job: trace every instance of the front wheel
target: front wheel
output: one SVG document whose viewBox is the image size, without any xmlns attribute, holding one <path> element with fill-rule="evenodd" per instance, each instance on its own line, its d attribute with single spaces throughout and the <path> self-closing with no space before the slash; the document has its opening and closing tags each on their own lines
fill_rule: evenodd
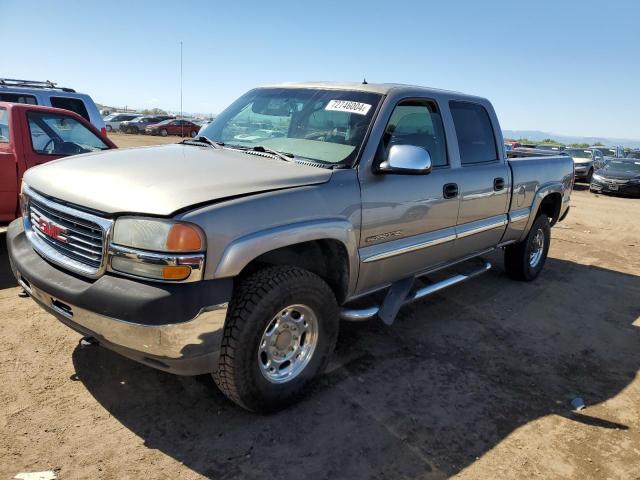
<svg viewBox="0 0 640 480">
<path fill-rule="evenodd" d="M 164 137 L 166 137 L 168 135 L 168 131 L 166 129 L 162 129 L 160 132 L 160 135 Z"/>
<path fill-rule="evenodd" d="M 192 138 L 195 138 L 198 132 L 194 130 L 195 131 L 191 131 L 190 133 L 190 137 Z"/>
<path fill-rule="evenodd" d="M 334 294 L 327 284 L 318 276 L 308 271 L 294 267 L 270 267 L 253 274 L 243 281 L 235 291 L 225 326 L 218 369 L 212 374 L 217 385 L 228 398 L 248 410 L 264 412 L 279 410 L 298 400 L 317 374 L 323 371 L 335 346 L 338 332 L 338 308 Z"/>
<path fill-rule="evenodd" d="M 592 180 L 593 174 L 593 169 L 590 169 L 587 175 L 587 177 L 585 183 L 589 183 L 590 184 Z"/>
<path fill-rule="evenodd" d="M 107 124 L 106 127 L 106 131 L 108 132 L 112 132 L 113 128 L 112 130 L 112 126 Z"/>
<path fill-rule="evenodd" d="M 515 280 L 528 281 L 532 281 L 538 276 L 544 265 L 546 260 L 550 243 L 550 226 L 548 217 L 543 214 L 539 214 L 532 226 L 526 238 L 521 242 L 507 246 L 504 254 L 505 268 L 508 275 Z"/>
</svg>

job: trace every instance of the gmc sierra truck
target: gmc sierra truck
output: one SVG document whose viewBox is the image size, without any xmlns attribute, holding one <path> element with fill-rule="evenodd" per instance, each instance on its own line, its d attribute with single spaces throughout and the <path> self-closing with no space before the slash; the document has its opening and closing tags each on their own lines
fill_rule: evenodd
<svg viewBox="0 0 640 480">
<path fill-rule="evenodd" d="M 196 137 L 173 145 L 86 154 L 28 170 L 21 191 L 22 218 L 9 225 L 7 240 L 13 272 L 33 300 L 72 329 L 129 358 L 164 371 L 184 375 L 211 374 L 228 398 L 250 411 L 278 410 L 300 397 L 306 386 L 324 369 L 336 342 L 340 319 L 356 321 L 377 318 L 390 325 L 403 305 L 488 271 L 492 265 L 481 256 L 503 248 L 507 274 L 517 280 L 535 280 L 545 263 L 550 241 L 550 227 L 567 216 L 574 175 L 572 159 L 566 155 L 506 160 L 501 129 L 491 104 L 484 98 L 426 88 L 389 84 L 298 83 L 255 88 L 234 102 Z"/>
</svg>

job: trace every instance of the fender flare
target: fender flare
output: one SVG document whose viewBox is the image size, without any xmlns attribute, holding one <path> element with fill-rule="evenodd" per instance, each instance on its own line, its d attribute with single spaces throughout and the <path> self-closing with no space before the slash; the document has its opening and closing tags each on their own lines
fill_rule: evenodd
<svg viewBox="0 0 640 480">
<path fill-rule="evenodd" d="M 344 219 L 320 219 L 295 223 L 274 227 L 259 231 L 237 238 L 227 245 L 214 272 L 214 278 L 232 277 L 237 275 L 252 261 L 261 255 L 280 248 L 315 240 L 337 240 L 345 247 L 348 257 L 349 270 L 348 295 L 355 290 L 358 274 L 359 265 L 358 242 L 354 226 L 348 221 Z"/>
<path fill-rule="evenodd" d="M 562 182 L 551 182 L 553 183 L 548 183 L 538 189 L 533 199 L 530 212 L 530 216 L 519 240 L 522 241 L 528 234 L 537 216 L 538 211 L 542 202 L 548 195 L 556 193 L 560 194 L 562 203 L 562 197 L 564 190 Z"/>
</svg>

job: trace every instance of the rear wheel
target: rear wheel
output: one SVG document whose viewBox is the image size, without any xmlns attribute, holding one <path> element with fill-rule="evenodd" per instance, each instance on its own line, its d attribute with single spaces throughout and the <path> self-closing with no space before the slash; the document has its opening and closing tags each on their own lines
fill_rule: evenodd
<svg viewBox="0 0 640 480">
<path fill-rule="evenodd" d="M 335 346 L 338 330 L 338 309 L 334 294 L 326 283 L 315 274 L 295 267 L 270 267 L 255 273 L 242 282 L 234 293 L 226 323 L 218 369 L 212 374 L 216 384 L 228 398 L 248 410 L 264 412 L 278 410 L 298 400 L 317 374 L 323 371 Z"/>
<path fill-rule="evenodd" d="M 543 267 L 546 260 L 550 243 L 550 229 L 549 220 L 547 216 L 543 214 L 539 214 L 532 226 L 526 238 L 521 242 L 506 247 L 504 257 L 506 273 L 513 279 L 524 281 L 532 281 L 538 276 Z"/>
</svg>

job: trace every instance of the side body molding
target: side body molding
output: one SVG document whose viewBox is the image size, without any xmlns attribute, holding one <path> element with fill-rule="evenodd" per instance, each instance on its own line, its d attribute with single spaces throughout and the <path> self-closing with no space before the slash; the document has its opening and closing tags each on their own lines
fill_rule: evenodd
<svg viewBox="0 0 640 480">
<path fill-rule="evenodd" d="M 328 218 L 295 223 L 262 230 L 236 239 L 227 246 L 215 271 L 215 278 L 230 277 L 238 275 L 246 265 L 256 258 L 263 254 L 279 248 L 314 240 L 336 240 L 342 243 L 346 249 L 348 257 L 349 269 L 348 296 L 355 290 L 359 266 L 358 241 L 354 227 L 351 223 L 343 219 Z"/>
</svg>

